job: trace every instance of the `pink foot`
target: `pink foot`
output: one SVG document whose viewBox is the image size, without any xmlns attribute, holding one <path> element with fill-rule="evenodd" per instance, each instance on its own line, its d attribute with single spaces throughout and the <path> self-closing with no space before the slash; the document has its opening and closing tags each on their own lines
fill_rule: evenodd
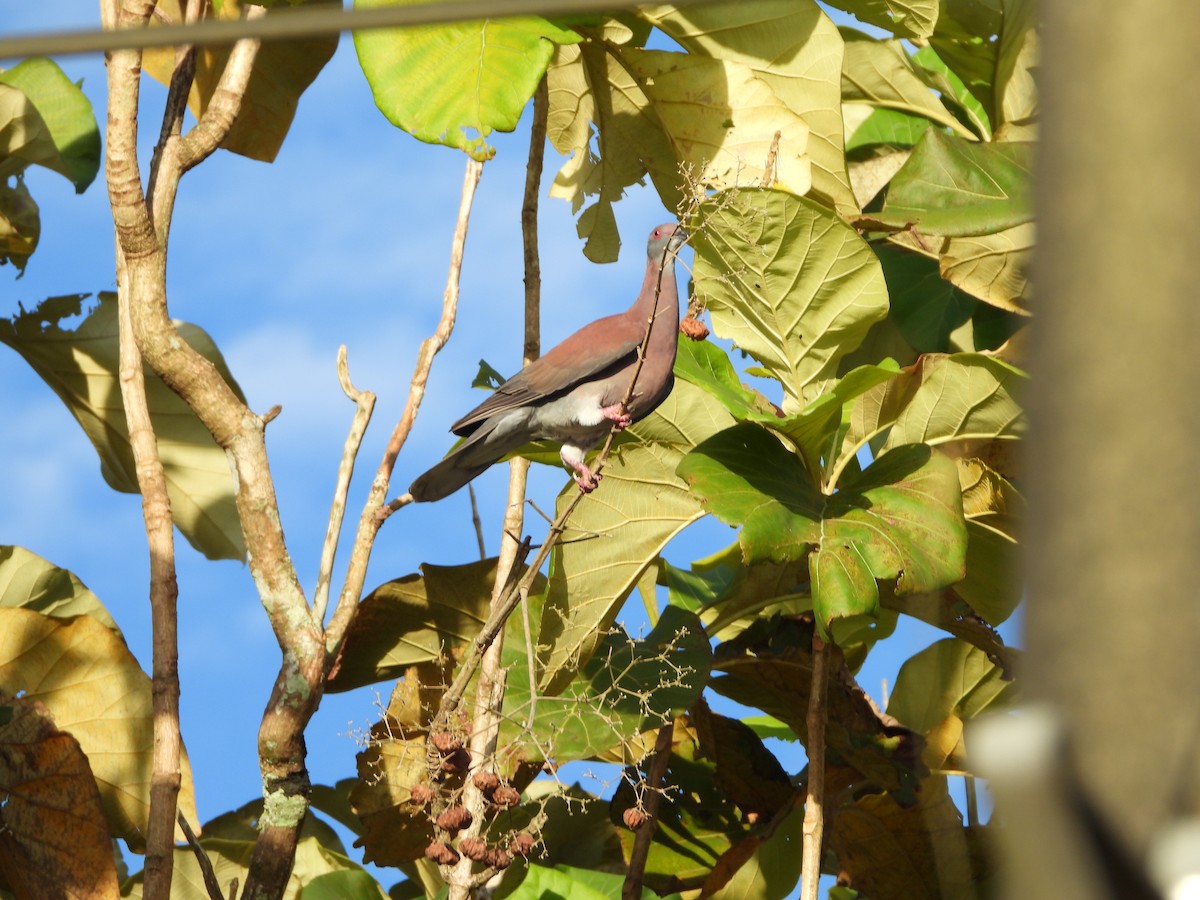
<svg viewBox="0 0 1200 900">
<path fill-rule="evenodd" d="M 614 423 L 618 430 L 622 430 L 632 424 L 632 418 L 628 413 L 624 411 L 622 404 L 615 404 L 610 406 L 604 407 L 600 409 L 602 419 L 610 421 Z"/>
<path fill-rule="evenodd" d="M 581 492 L 587 494 L 595 490 L 599 483 L 602 477 L 600 474 L 594 473 L 585 464 L 581 462 L 574 467 L 575 471 L 574 478 Z"/>
</svg>

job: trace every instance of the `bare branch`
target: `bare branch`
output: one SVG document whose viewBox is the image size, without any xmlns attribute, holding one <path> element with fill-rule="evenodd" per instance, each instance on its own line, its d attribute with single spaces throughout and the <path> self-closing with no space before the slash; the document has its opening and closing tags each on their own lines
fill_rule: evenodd
<svg viewBox="0 0 1200 900">
<path fill-rule="evenodd" d="M 647 772 L 643 804 L 647 819 L 638 827 L 631 853 L 628 871 L 622 887 L 622 900 L 639 900 L 642 895 L 642 884 L 650 847 L 657 824 L 657 813 L 662 800 L 661 789 L 669 766 L 674 726 L 674 721 L 670 720 L 663 724 L 659 730 L 654 747 L 654 755 Z"/>
<path fill-rule="evenodd" d="M 479 549 L 480 559 L 483 560 L 487 558 L 486 547 L 481 518 L 479 512 L 477 498 L 472 484 L 467 484 L 472 516 L 472 522 L 475 532 Z"/>
<path fill-rule="evenodd" d="M 346 439 L 340 464 L 325 538 L 321 555 L 313 604 L 313 619 L 317 622 L 323 622 L 327 606 L 338 540 L 341 534 L 349 488 L 358 452 L 370 420 L 377 397 L 371 391 L 361 391 L 355 388 L 351 381 L 348 369 L 347 347 L 343 344 L 338 348 L 337 369 L 340 384 L 345 394 L 357 407 Z"/>
<path fill-rule="evenodd" d="M 814 630 L 812 648 L 812 677 L 806 723 L 809 739 L 807 748 L 808 762 L 808 777 L 803 828 L 803 849 L 801 891 L 801 900 L 817 900 L 819 883 L 824 824 L 825 740 L 825 728 L 827 717 L 827 693 L 829 646 Z"/>
<path fill-rule="evenodd" d="M 149 555 L 150 578 L 149 589 L 152 623 L 152 675 L 153 745 L 149 816 L 146 837 L 145 895 L 152 898 L 169 897 L 172 878 L 175 823 L 181 779 L 180 750 L 177 600 L 178 596 L 171 503 L 146 398 L 142 359 L 135 342 L 129 307 L 128 272 L 118 252 L 119 382 L 143 510 Z"/>
<path fill-rule="evenodd" d="M 334 664 L 362 593 L 371 552 L 378 529 L 391 513 L 412 501 L 411 495 L 406 494 L 384 504 L 396 460 L 411 431 L 422 401 L 434 358 L 450 337 L 456 318 L 461 268 L 473 197 L 482 173 L 483 162 L 468 159 L 453 241 L 441 316 L 434 334 L 421 343 L 406 404 L 400 419 L 394 429 L 369 491 L 359 523 L 346 576 L 336 609 L 325 633 L 326 671 Z"/>
</svg>

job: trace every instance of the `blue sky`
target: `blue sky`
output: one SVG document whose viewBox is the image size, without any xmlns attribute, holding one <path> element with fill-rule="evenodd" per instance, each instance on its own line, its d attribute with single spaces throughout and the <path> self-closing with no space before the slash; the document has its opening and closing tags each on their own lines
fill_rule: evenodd
<svg viewBox="0 0 1200 900">
<path fill-rule="evenodd" d="M 417 346 L 434 328 L 439 312 L 465 159 L 459 152 L 422 144 L 388 124 L 375 108 L 348 38 L 302 100 L 295 124 L 274 165 L 219 152 L 183 179 L 170 246 L 169 290 L 172 315 L 201 325 L 213 336 L 255 410 L 283 405 L 267 433 L 286 534 L 304 584 L 312 591 L 339 455 L 353 409 L 338 387 L 334 366 L 337 345 L 347 343 L 353 380 L 380 397 L 351 492 L 349 517 L 356 517 L 384 444 L 404 404 Z M 106 487 L 93 449 L 60 402 L 15 352 L 0 347 L 0 405 L 7 420 L 0 443 L 0 542 L 19 544 L 76 573 L 111 610 L 144 668 L 151 664 L 145 545 L 138 499 Z M 255 748 L 257 726 L 279 662 L 277 648 L 246 568 L 234 562 L 209 562 L 178 540 L 183 732 L 194 770 L 202 820 L 261 795 Z M 419 421 L 396 468 L 394 495 L 450 447 L 448 425 L 483 396 L 469 386 L 481 356 L 506 374 L 519 367 L 522 337 L 522 258 L 519 217 L 528 142 L 528 116 L 514 135 L 495 135 L 496 157 L 486 165 L 471 220 L 456 333 L 436 362 Z M 645 234 L 670 215 L 652 190 L 635 190 L 615 208 L 625 245 L 618 263 L 599 267 L 583 258 L 569 205 L 544 195 L 561 160 L 551 150 L 546 161 L 540 224 L 543 285 L 543 346 L 547 348 L 587 321 L 627 306 L 640 284 Z M 42 213 L 42 241 L 20 281 L 11 268 L 0 269 L 0 315 L 8 316 L 53 294 L 113 290 L 113 235 L 102 177 L 82 197 L 59 175 L 36 169 L 27 180 Z M 385 525 L 375 547 L 367 588 L 416 570 L 421 561 L 452 564 L 477 557 L 466 491 L 438 503 L 406 507 Z M 307 732 L 312 779 L 326 784 L 353 774 L 356 742 L 378 716 L 376 691 L 328 696 Z M 44 0 L 37 4 L 9 4 L 2 27 L 6 33 L 96 25 L 95 0 Z M 859 681 L 877 699 L 904 659 L 942 634 L 908 621 L 874 652 Z M 680 566 L 728 544 L 734 532 L 708 519 L 670 547 L 668 558 Z M 476 481 L 489 552 L 495 552 L 508 475 L 500 466 Z M 102 59 L 91 55 L 58 60 L 69 76 L 82 84 L 103 123 L 105 82 Z M 143 161 L 156 132 L 165 91 L 149 80 L 142 82 Z M 559 470 L 536 466 L 530 494 L 546 510 L 567 475 Z M 635 633 L 645 626 L 636 596 L 625 619 Z M 788 748 L 784 762 L 794 772 L 803 756 Z M 531 520 L 535 541 L 544 528 Z"/>
</svg>

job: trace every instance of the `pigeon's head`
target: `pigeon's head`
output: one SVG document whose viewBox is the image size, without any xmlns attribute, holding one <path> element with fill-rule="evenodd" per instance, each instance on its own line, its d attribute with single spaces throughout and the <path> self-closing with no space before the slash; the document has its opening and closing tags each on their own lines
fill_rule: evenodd
<svg viewBox="0 0 1200 900">
<path fill-rule="evenodd" d="M 652 261 L 661 263 L 665 261 L 665 255 L 669 252 L 673 254 L 684 242 L 687 236 L 685 230 L 676 223 L 665 223 L 654 228 L 649 237 L 647 248 L 648 258 Z"/>
</svg>

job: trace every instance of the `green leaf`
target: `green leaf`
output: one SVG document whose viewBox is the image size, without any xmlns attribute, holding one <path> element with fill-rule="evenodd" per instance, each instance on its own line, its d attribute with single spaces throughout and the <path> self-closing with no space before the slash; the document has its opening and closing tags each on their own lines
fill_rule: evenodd
<svg viewBox="0 0 1200 900">
<path fill-rule="evenodd" d="M 787 562 L 808 557 L 814 611 L 823 630 L 832 619 L 878 611 L 878 580 L 895 581 L 896 594 L 936 590 L 963 579 L 966 542 L 957 474 L 953 462 L 923 445 L 903 446 L 879 457 L 866 471 L 841 484 L 836 494 L 826 496 L 816 489 L 795 456 L 761 428 L 739 424 L 703 442 L 685 458 L 678 470 L 719 519 L 742 529 L 739 539 L 746 562 Z"/>
<path fill-rule="evenodd" d="M 91 103 L 78 85 L 72 82 L 52 60 L 38 57 L 24 60 L 12 68 L 0 73 L 0 84 L 12 90 L 0 90 L 0 178 L 19 172 L 12 165 L 40 164 L 67 177 L 81 194 L 93 180 L 99 169 L 101 149 L 100 134 Z M 26 100 L 24 108 L 13 95 L 14 90 Z M 3 160 L 6 155 L 17 160 Z M 18 135 L 25 132 L 25 141 Z"/>
<path fill-rule="evenodd" d="M 326 873 L 315 878 L 302 888 L 299 895 L 299 900 L 378 900 L 387 896 L 378 883 L 363 869 L 345 869 Z"/>
<path fill-rule="evenodd" d="M 300 98 L 336 50 L 339 36 L 332 34 L 298 40 L 265 41 L 258 53 L 239 112 L 221 145 L 223 149 L 260 161 L 274 161 L 291 126 Z M 229 46 L 210 47 L 197 49 L 195 76 L 188 100 L 190 110 L 197 119 L 203 115 L 212 101 L 229 58 Z M 146 48 L 142 65 L 150 75 L 164 84 L 169 84 L 174 68 L 174 48 Z M 183 21 L 179 0 L 158 0 L 153 21 L 177 24 Z M 217 19 L 238 20 L 243 14 L 242 0 L 226 0 L 217 11 Z M 287 15 L 289 6 L 341 5 L 337 0 L 288 0 L 278 12 L 270 11 L 268 15 Z"/>
<path fill-rule="evenodd" d="M 484 359 L 480 359 L 479 364 L 479 369 L 474 379 L 471 384 L 472 388 L 495 389 L 504 383 L 507 379 L 493 367 Z"/>
<path fill-rule="evenodd" d="M 117 298 L 112 294 L 100 294 L 98 303 L 74 330 L 65 330 L 57 323 L 82 311 L 84 295 L 49 298 L 32 311 L 23 311 L 10 320 L 0 320 L 0 341 L 17 350 L 59 397 L 84 430 L 100 457 L 102 474 L 109 485 L 120 492 L 139 492 L 118 380 Z M 209 558 L 244 559 L 245 551 L 234 499 L 234 484 L 226 455 L 188 406 L 150 370 L 145 371 L 147 399 L 164 469 L 175 524 L 192 545 Z M 199 327 L 182 322 L 177 327 L 184 340 L 213 364 L 240 397 L 241 393 L 211 338 Z"/>
<path fill-rule="evenodd" d="M 794 895 L 801 873 L 804 812 L 802 804 L 796 804 L 768 836 L 751 836 L 728 850 L 717 863 L 705 886 L 706 895 L 716 900 L 781 900 Z M 706 893 L 710 887 L 715 888 L 711 894 Z"/>
<path fill-rule="evenodd" d="M 941 277 L 937 262 L 925 256 L 883 243 L 877 250 L 888 286 L 891 303 L 890 317 L 895 323 L 906 341 L 920 353 L 951 351 L 951 334 L 969 320 L 978 306 L 977 301 Z"/>
<path fill-rule="evenodd" d="M 939 0 L 835 0 L 829 4 L 850 13 L 863 22 L 888 30 L 898 37 L 917 38 L 926 38 L 932 33 L 939 14 Z"/>
<path fill-rule="evenodd" d="M 695 257 L 694 282 L 696 294 L 708 307 L 716 334 L 729 338 L 768 369 L 784 385 L 784 412 L 795 413 L 822 394 L 836 373 L 838 361 L 861 341 L 873 323 L 887 315 L 887 292 L 877 257 L 863 239 L 841 219 L 813 202 L 778 191 L 753 189 L 717 195 L 701 204 L 699 226 L 694 237 Z"/>
<path fill-rule="evenodd" d="M 555 898 L 570 898 L 574 900 L 620 900 L 625 877 L 621 874 L 583 869 L 565 865 L 557 865 L 552 868 L 532 863 L 524 880 L 516 890 L 506 896 L 512 900 L 551 900 Z M 643 888 L 641 894 L 642 900 L 658 900 L 659 895 L 647 888 Z M 679 894 L 671 894 L 664 900 L 678 900 Z"/>
<path fill-rule="evenodd" d="M 12 263 L 22 274 L 30 257 L 36 249 L 40 236 L 40 217 L 38 207 L 28 190 L 21 176 L 17 176 L 15 183 L 12 187 L 0 179 L 0 265 Z"/>
<path fill-rule="evenodd" d="M 794 742 L 798 740 L 796 733 L 787 725 L 775 717 L 766 715 L 744 717 L 741 721 L 750 728 L 762 739 L 775 739 L 790 742 Z"/>
<path fill-rule="evenodd" d="M 1015 682 L 1002 680 L 1000 669 L 978 648 L 956 638 L 946 638 L 936 642 L 908 659 L 901 667 L 889 700 L 887 712 L 914 730 L 923 733 L 931 731 L 950 715 L 969 720 L 988 710 L 1004 706 L 1013 699 L 1016 689 Z"/>
<path fill-rule="evenodd" d="M 653 630 L 643 640 L 633 641 L 621 628 L 603 638 L 595 653 L 562 694 L 531 698 L 525 646 L 506 641 L 502 662 L 507 671 L 507 691 L 499 741 L 507 758 L 527 762 L 593 759 L 614 751 L 627 762 L 636 762 L 642 754 L 634 739 L 692 705 L 707 683 L 711 653 L 704 628 L 693 614 L 668 605 Z"/>
<path fill-rule="evenodd" d="M 810 129 L 806 151 L 811 165 L 811 189 L 806 195 L 845 216 L 858 210 L 845 169 L 840 89 L 843 43 L 836 27 L 818 5 L 787 0 L 742 1 L 645 8 L 639 13 L 690 53 L 748 66 L 785 106 Z M 782 143 L 781 152 L 791 152 Z"/>
<path fill-rule="evenodd" d="M 909 159 L 892 180 L 882 212 L 871 215 L 873 220 L 898 228 L 914 226 L 922 233 L 951 236 L 989 235 L 1031 221 L 1033 217 L 1031 176 L 1032 172 L 1033 144 L 1028 142 L 998 143 L 971 142 L 935 129 L 928 129 L 921 138 Z"/>
<path fill-rule="evenodd" d="M 989 120 L 996 124 L 994 83 L 998 57 L 999 37 L 1004 28 L 1003 3 L 992 0 L 942 0 L 942 10 L 930 42 L 937 54 L 964 84 L 988 114 Z"/>
<path fill-rule="evenodd" d="M 866 113 L 848 135 L 845 151 L 850 154 L 863 148 L 880 145 L 903 148 L 911 147 L 916 144 L 925 130 L 931 126 L 930 120 L 923 116 L 912 115 L 885 107 L 872 108 L 859 104 L 856 108 Z M 851 107 L 843 111 L 848 122 L 851 117 Z"/>
<path fill-rule="evenodd" d="M 1024 373 L 995 357 L 978 353 L 948 354 L 926 354 L 890 381 L 875 387 L 861 396 L 854 406 L 837 466 L 845 466 L 869 440 L 890 428 L 883 450 L 911 443 L 941 444 L 962 439 L 1016 439 L 1024 436 L 1027 424 L 1021 402 L 1027 378 Z"/>
<path fill-rule="evenodd" d="M 70 571 L 56 566 L 25 548 L 9 545 L 0 547 L 0 608 L 22 608 L 58 618 L 88 615 L 102 623 L 121 638 L 121 631 L 99 599 Z"/>
<path fill-rule="evenodd" d="M 473 640 L 488 617 L 496 572 L 496 558 L 450 567 L 422 563 L 421 574 L 412 574 L 384 583 L 364 598 L 346 636 L 338 667 L 326 688 L 332 692 L 339 692 L 398 677 L 409 666 L 436 660 L 447 651 L 466 646 Z M 539 593 L 543 580 L 532 589 Z"/>
<path fill-rule="evenodd" d="M 89 615 L 63 620 L 21 608 L 0 608 L 0 683 L 15 694 L 44 703 L 60 729 L 71 733 L 83 748 L 97 782 L 111 834 L 124 840 L 137 852 L 143 852 L 148 815 L 153 747 L 153 714 L 150 681 L 120 637 Z M 180 808 L 191 822 L 197 821 L 190 765 L 183 755 Z"/>
<path fill-rule="evenodd" d="M 713 397 L 687 382 L 677 381 L 673 392 L 653 414 L 627 430 L 631 440 L 623 443 L 604 470 L 602 486 L 577 505 L 570 524 L 580 538 L 557 544 L 552 553 L 548 591 L 539 630 L 541 688 L 544 693 L 555 694 L 590 656 L 643 573 L 675 535 L 704 515 L 703 508 L 674 471 L 688 448 L 732 423 L 732 419 Z M 569 481 L 558 499 L 559 510 L 572 499 L 579 488 Z"/>
<path fill-rule="evenodd" d="M 959 107 L 976 130 L 979 136 L 985 140 L 992 140 L 992 129 L 988 112 L 957 75 L 944 63 L 931 46 L 926 45 L 918 50 L 912 57 L 915 72 L 927 85 L 936 91 L 946 100 L 950 101 Z"/>
<path fill-rule="evenodd" d="M 917 74 L 910 59 L 899 40 L 878 40 L 848 27 L 840 30 L 846 43 L 842 74 L 842 98 L 845 103 L 864 103 L 874 107 L 923 117 L 942 126 L 970 136 L 970 132 L 961 125 Z"/>
<path fill-rule="evenodd" d="M 575 43 L 579 36 L 536 16 L 472 21 L 398 29 L 382 29 L 354 32 L 357 55 L 378 107 L 391 122 L 422 141 L 459 148 L 478 161 L 489 160 L 495 151 L 485 141 L 493 130 L 512 131 L 542 77 L 558 43 Z M 356 0 L 355 8 L 373 8 L 411 4 L 413 0 Z"/>
<path fill-rule="evenodd" d="M 722 563 L 707 569 L 699 569 L 701 563 L 694 563 L 692 571 L 679 569 L 664 562 L 663 569 L 671 604 L 695 611 L 704 623 L 708 634 L 715 638 L 730 639 L 759 617 L 778 613 L 795 615 L 811 609 L 812 604 L 808 589 L 807 567 L 800 561 L 783 564 L 760 563 L 750 566 L 740 564 L 740 551 L 738 564 Z"/>
</svg>

